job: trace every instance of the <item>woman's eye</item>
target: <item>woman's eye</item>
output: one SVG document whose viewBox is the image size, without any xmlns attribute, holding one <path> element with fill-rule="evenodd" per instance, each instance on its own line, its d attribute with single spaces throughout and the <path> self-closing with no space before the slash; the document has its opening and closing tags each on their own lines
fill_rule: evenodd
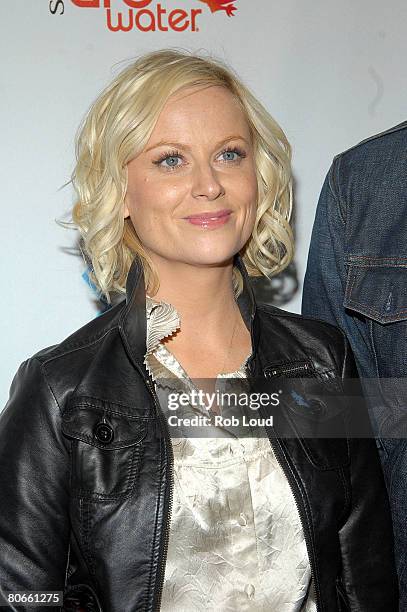
<svg viewBox="0 0 407 612">
<path fill-rule="evenodd" d="M 245 157 L 244 153 L 237 150 L 225 150 L 221 154 L 220 153 L 221 161 L 228 162 L 236 162 L 240 161 Z"/>
<path fill-rule="evenodd" d="M 183 166 L 187 163 L 183 156 L 180 154 L 175 152 L 171 153 L 163 154 L 160 158 L 153 162 L 157 166 L 166 170 L 174 170 Z M 244 151 L 240 151 L 236 149 L 230 149 L 222 152 L 218 155 L 217 159 L 225 163 L 237 163 L 241 161 L 246 155 Z"/>
<path fill-rule="evenodd" d="M 171 156 L 167 156 L 158 162 L 161 167 L 172 169 L 177 167 L 181 164 L 182 160 L 180 156 L 176 155 L 169 155 Z"/>
<path fill-rule="evenodd" d="M 178 161 L 180 160 L 180 157 L 176 156 L 169 156 L 164 160 L 164 164 L 170 167 L 173 167 L 178 165 Z"/>
<path fill-rule="evenodd" d="M 238 155 L 235 151 L 226 151 L 222 153 L 222 158 L 226 161 L 235 161 L 237 160 L 239 156 Z"/>
</svg>

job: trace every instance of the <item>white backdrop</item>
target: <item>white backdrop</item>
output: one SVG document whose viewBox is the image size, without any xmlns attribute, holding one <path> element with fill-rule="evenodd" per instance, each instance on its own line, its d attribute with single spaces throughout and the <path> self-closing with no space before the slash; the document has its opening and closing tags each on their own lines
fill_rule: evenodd
<svg viewBox="0 0 407 612">
<path fill-rule="evenodd" d="M 1 301 L 0 406 L 5 404 L 12 376 L 20 362 L 44 346 L 55 344 L 96 315 L 91 293 L 82 278 L 83 263 L 67 251 L 75 242 L 75 232 L 61 228 L 54 222 L 68 213 L 74 197 L 71 186 L 60 189 L 69 179 L 74 163 L 74 135 L 81 118 L 98 93 L 127 60 L 147 51 L 169 46 L 208 51 L 232 65 L 279 122 L 293 145 L 296 197 L 297 268 L 300 282 L 304 275 L 309 240 L 318 194 L 333 155 L 366 137 L 407 119 L 407 72 L 404 65 L 407 54 L 407 5 L 404 0 L 283 0 L 235 0 L 236 12 L 229 18 L 224 11 L 212 12 L 202 0 L 161 0 L 161 11 L 202 9 L 196 16 L 196 31 L 141 31 L 113 32 L 107 28 L 107 0 L 101 0 L 101 8 L 81 8 L 71 0 L 4 0 L 0 3 L 2 68 L 0 82 L 1 102 L 2 238 L 1 275 L 4 295 Z M 129 9 L 124 0 L 110 0 L 112 23 L 120 11 L 126 23 Z M 301 288 L 287 308 L 299 312 Z M 157 11 L 157 0 L 151 0 L 147 10 Z M 146 13 L 139 21 L 145 28 L 150 17 Z"/>
</svg>

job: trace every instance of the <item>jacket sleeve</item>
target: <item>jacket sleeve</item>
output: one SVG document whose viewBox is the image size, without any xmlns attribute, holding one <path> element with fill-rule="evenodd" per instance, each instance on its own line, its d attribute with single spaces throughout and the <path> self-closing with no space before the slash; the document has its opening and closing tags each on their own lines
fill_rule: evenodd
<svg viewBox="0 0 407 612">
<path fill-rule="evenodd" d="M 6 592 L 34 590 L 62 591 L 64 587 L 68 553 L 70 528 L 69 521 L 69 454 L 64 444 L 60 430 L 60 411 L 55 398 L 45 378 L 41 364 L 35 357 L 21 365 L 12 383 L 9 400 L 0 417 L 0 586 L 3 597 Z M 24 606 L 18 605 L 20 611 Z"/>
<path fill-rule="evenodd" d="M 339 327 L 346 333 L 357 360 L 359 371 L 366 371 L 365 364 L 369 368 L 369 364 L 374 363 L 374 356 L 371 352 L 371 345 L 367 326 L 362 321 L 348 313 L 343 305 L 346 287 L 346 225 L 348 214 L 346 199 L 341 196 L 339 186 L 344 180 L 341 176 L 341 156 L 337 156 L 334 160 L 324 182 L 318 202 L 312 234 L 304 283 L 302 301 L 302 313 L 331 323 Z"/>
<path fill-rule="evenodd" d="M 373 437 L 356 437 L 351 433 L 359 430 L 361 419 L 360 410 L 364 411 L 361 418 L 366 420 L 365 431 L 369 429 L 368 414 L 363 401 L 362 392 L 357 380 L 358 376 L 351 348 L 344 336 L 344 355 L 342 373 L 346 390 L 346 380 L 351 379 L 358 387 L 358 397 L 362 399 L 362 404 L 355 409 L 349 411 L 350 497 L 347 517 L 339 532 L 339 536 L 342 560 L 342 586 L 352 612 L 398 612 L 398 588 L 394 554 L 392 522 L 385 484 L 375 441 Z"/>
</svg>

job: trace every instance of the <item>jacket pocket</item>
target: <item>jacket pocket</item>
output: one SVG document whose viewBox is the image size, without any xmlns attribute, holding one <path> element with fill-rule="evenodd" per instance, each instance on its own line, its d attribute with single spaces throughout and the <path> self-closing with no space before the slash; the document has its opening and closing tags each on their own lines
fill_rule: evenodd
<svg viewBox="0 0 407 612">
<path fill-rule="evenodd" d="M 375 418 L 379 431 L 386 437 L 386 428 L 396 427 L 399 432 L 402 424 L 400 418 L 405 419 L 407 390 L 406 380 L 407 374 L 407 259 L 399 258 L 374 258 L 350 256 L 344 304 L 349 313 L 353 313 L 355 321 L 361 332 L 361 341 L 367 342 L 372 353 L 376 371 L 372 373 L 372 380 L 365 384 L 365 392 L 370 395 L 369 404 L 376 405 Z M 387 434 L 392 435 L 389 429 Z"/>
<path fill-rule="evenodd" d="M 275 415 L 275 430 L 277 437 L 286 438 L 286 445 L 290 445 L 289 438 L 298 438 L 307 458 L 312 465 L 319 470 L 332 470 L 342 468 L 348 465 L 350 460 L 346 424 L 345 426 L 347 407 L 343 393 L 342 381 L 338 377 L 333 369 L 318 371 L 311 360 L 299 360 L 290 362 L 275 364 L 265 367 L 264 376 L 269 379 L 275 379 L 280 393 L 280 402 Z"/>
<path fill-rule="evenodd" d="M 122 411 L 117 407 L 101 403 L 90 403 L 83 401 L 70 406 L 65 412 L 62 421 L 62 433 L 72 441 L 72 471 L 71 484 L 73 494 L 82 497 L 90 497 L 97 500 L 113 500 L 131 494 L 138 476 L 144 448 L 143 442 L 146 436 L 148 419 L 144 419 Z"/>
<path fill-rule="evenodd" d="M 398 259 L 350 256 L 344 302 L 345 308 L 355 311 L 382 325 L 407 320 L 407 259 L 397 263 Z"/>
</svg>

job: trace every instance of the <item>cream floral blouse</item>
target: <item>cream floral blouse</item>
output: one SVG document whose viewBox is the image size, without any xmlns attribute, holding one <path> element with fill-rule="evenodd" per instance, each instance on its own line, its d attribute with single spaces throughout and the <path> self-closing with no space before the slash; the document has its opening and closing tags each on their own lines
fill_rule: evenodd
<svg viewBox="0 0 407 612">
<path fill-rule="evenodd" d="M 292 493 L 284 474 L 275 457 L 267 436 L 238 437 L 224 429 L 220 437 L 214 430 L 214 438 L 181 437 L 172 439 L 174 458 L 174 483 L 168 551 L 161 607 L 162 612 L 298 612 L 316 612 L 316 607 L 309 561 L 301 523 Z M 194 385 L 180 364 L 161 341 L 179 329 L 180 321 L 176 310 L 169 304 L 146 298 L 147 329 L 147 349 L 145 363 L 154 380 L 158 396 L 162 381 L 172 379 L 182 383 L 189 390 Z M 246 378 L 245 364 L 248 358 L 236 372 L 218 374 L 216 389 L 230 378 Z M 207 413 L 204 407 L 190 406 L 191 414 Z"/>
</svg>

